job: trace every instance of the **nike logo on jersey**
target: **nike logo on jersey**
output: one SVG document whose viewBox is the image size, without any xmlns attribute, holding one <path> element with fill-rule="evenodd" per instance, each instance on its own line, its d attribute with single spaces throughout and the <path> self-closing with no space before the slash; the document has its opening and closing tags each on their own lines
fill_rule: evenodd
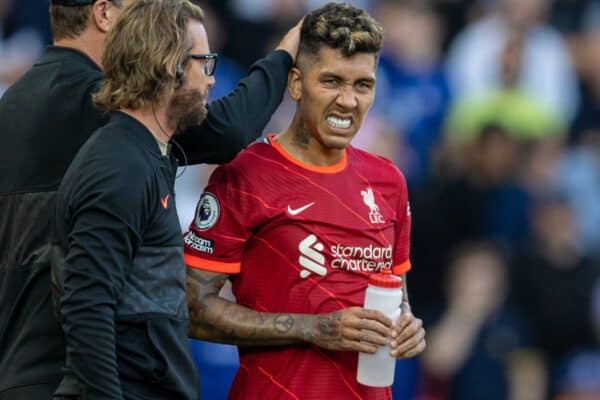
<svg viewBox="0 0 600 400">
<path fill-rule="evenodd" d="M 301 213 L 309 208 L 315 204 L 316 203 L 312 202 L 310 203 L 298 208 L 292 209 L 290 205 L 289 206 L 288 204 L 287 211 L 290 215 L 295 216 Z"/>
<path fill-rule="evenodd" d="M 300 278 L 308 278 L 313 273 L 324 277 L 327 273 L 327 270 L 325 266 L 325 258 L 323 254 L 324 247 L 322 243 L 318 241 L 317 237 L 312 234 L 303 239 L 299 244 L 299 249 L 300 253 L 299 262 L 304 269 L 300 271 Z"/>
<path fill-rule="evenodd" d="M 170 195 L 171 194 L 167 194 L 165 197 L 160 199 L 161 203 L 163 208 L 166 209 L 168 208 L 168 202 Z"/>
</svg>

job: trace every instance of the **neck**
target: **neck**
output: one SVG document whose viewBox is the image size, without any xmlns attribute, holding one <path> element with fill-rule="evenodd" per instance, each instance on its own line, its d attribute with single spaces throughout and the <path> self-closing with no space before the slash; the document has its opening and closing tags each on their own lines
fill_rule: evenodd
<svg viewBox="0 0 600 400">
<path fill-rule="evenodd" d="M 145 126 L 153 135 L 158 141 L 165 144 L 169 142 L 174 133 L 174 129 L 168 126 L 166 111 L 166 106 L 148 106 L 138 109 L 132 109 L 126 108 L 119 110 L 133 117 Z"/>
<path fill-rule="evenodd" d="M 101 57 L 102 59 L 102 49 L 104 37 L 102 37 L 100 33 L 93 33 L 87 29 L 76 38 L 65 38 L 54 41 L 54 45 L 57 46 L 69 48 L 77 50 L 85 54 L 97 64 L 102 69 Z"/>
<path fill-rule="evenodd" d="M 291 124 L 283 133 L 277 136 L 278 143 L 294 158 L 306 164 L 317 166 L 328 166 L 333 165 L 341 161 L 344 155 L 345 149 L 333 148 L 328 148 L 311 134 L 304 123 L 296 113 Z"/>
</svg>

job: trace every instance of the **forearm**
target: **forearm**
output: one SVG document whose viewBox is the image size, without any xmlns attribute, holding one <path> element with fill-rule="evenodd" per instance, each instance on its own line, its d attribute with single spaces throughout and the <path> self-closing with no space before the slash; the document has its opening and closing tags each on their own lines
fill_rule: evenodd
<svg viewBox="0 0 600 400">
<path fill-rule="evenodd" d="M 64 263 L 54 261 L 52 267 L 54 276 L 60 277 L 58 283 L 61 293 L 58 303 L 61 324 L 64 331 L 69 366 L 79 382 L 85 389 L 88 399 L 122 399 L 121 382 L 118 369 L 115 318 L 118 300 L 121 296 L 125 275 L 121 266 L 128 265 L 133 248 L 130 234 L 123 224 L 119 224 L 106 212 L 88 210 L 79 214 L 68 237 L 70 244 Z"/>
<path fill-rule="evenodd" d="M 388 328 L 390 321 L 382 314 L 377 311 L 354 307 L 323 314 L 266 313 L 253 310 L 218 297 L 216 294 L 209 294 L 201 300 L 188 300 L 191 319 L 190 336 L 198 339 L 245 346 L 259 347 L 288 345 L 296 343 L 308 343 L 325 349 L 339 351 L 356 351 L 374 354 L 379 346 L 387 345 L 389 340 Z"/>
<path fill-rule="evenodd" d="M 215 294 L 209 294 L 201 300 L 188 302 L 190 310 L 190 336 L 198 339 L 242 346 L 274 346 L 305 342 L 312 343 L 319 343 L 330 340 L 339 340 L 341 313 L 323 314 L 316 315 L 292 313 L 269 313 L 256 311 L 219 297 Z"/>
<path fill-rule="evenodd" d="M 267 313 L 256 311 L 229 301 L 214 294 L 210 294 L 199 300 L 188 301 L 190 312 L 190 336 L 197 339 L 239 345 L 263 345 L 267 346 L 274 345 L 284 345 L 304 341 L 307 337 L 305 328 L 310 316 L 301 314 L 281 313 Z"/>
<path fill-rule="evenodd" d="M 218 127 L 223 127 L 226 135 L 232 135 L 237 137 L 239 143 L 245 146 L 249 144 L 261 135 L 263 130 L 282 101 L 286 88 L 289 70 L 293 65 L 293 60 L 287 52 L 279 50 L 271 52 L 251 66 L 248 76 L 241 80 L 235 90 L 228 95 L 210 104 L 210 112 L 213 116 L 212 122 Z M 231 132 L 225 131 L 229 127 Z"/>
<path fill-rule="evenodd" d="M 281 102 L 287 82 L 288 71 L 294 63 L 287 51 L 273 51 L 253 65 L 247 77 L 241 80 L 236 89 L 226 96 L 210 103 L 207 116 L 201 125 L 180 133 L 175 138 L 176 142 L 182 146 L 185 156 L 181 152 L 178 146 L 173 146 L 172 151 L 181 163 L 195 164 L 202 163 L 225 163 L 234 158 L 237 153 L 261 135 L 264 128 Z"/>
<path fill-rule="evenodd" d="M 117 365 L 116 354 L 114 312 L 109 302 L 101 300 L 106 298 L 106 293 L 96 288 L 86 288 L 84 294 L 81 290 L 69 291 L 62 296 L 60 304 L 61 322 L 65 335 L 66 349 L 69 366 L 76 378 L 85 389 L 90 400 L 104 398 L 118 399 L 122 398 L 122 393 Z"/>
</svg>

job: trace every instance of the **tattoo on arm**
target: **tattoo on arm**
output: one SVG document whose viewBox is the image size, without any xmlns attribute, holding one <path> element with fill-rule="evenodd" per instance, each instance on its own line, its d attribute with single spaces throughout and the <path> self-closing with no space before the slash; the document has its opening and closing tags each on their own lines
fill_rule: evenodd
<svg viewBox="0 0 600 400">
<path fill-rule="evenodd" d="M 190 336 L 199 339 L 239 345 L 265 346 L 270 345 L 280 345 L 309 340 L 311 336 L 302 332 L 303 320 L 312 317 L 303 314 L 265 313 L 256 311 L 219 297 L 218 293 L 228 278 L 228 275 L 188 268 L 187 273 L 187 300 L 190 313 Z"/>
<path fill-rule="evenodd" d="M 342 339 L 343 327 L 341 320 L 341 312 L 335 312 L 337 313 L 322 315 L 317 315 L 315 320 L 316 328 L 316 333 L 319 337 L 320 340 L 327 341 L 337 341 Z"/>
<path fill-rule="evenodd" d="M 288 333 L 294 326 L 294 317 L 291 315 L 287 315 L 277 315 L 273 320 L 273 327 L 275 331 L 283 334 Z"/>
</svg>

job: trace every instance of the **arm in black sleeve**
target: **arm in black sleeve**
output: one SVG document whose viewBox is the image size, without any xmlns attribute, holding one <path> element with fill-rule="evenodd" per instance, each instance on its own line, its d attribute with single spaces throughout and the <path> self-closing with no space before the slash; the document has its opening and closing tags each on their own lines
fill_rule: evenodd
<svg viewBox="0 0 600 400">
<path fill-rule="evenodd" d="M 62 293 L 58 302 L 61 324 L 65 334 L 67 358 L 70 367 L 80 384 L 85 387 L 88 400 L 105 399 L 123 399 L 117 364 L 115 321 L 115 310 L 123 289 L 125 277 L 140 239 L 144 192 L 143 178 L 124 176 L 125 167 L 103 162 L 85 166 L 66 200 L 70 214 L 68 218 L 70 229 L 67 235 L 69 244 L 63 269 Z"/>
<path fill-rule="evenodd" d="M 240 81 L 236 89 L 226 96 L 209 104 L 207 118 L 200 126 L 192 128 L 177 135 L 175 139 L 185 152 L 185 158 L 177 146 L 172 146 L 172 151 L 182 165 L 187 160 L 187 164 L 212 163 L 225 163 L 234 158 L 237 153 L 261 135 L 262 131 L 281 102 L 286 87 L 288 72 L 293 64 L 292 58 L 285 50 L 275 50 L 254 64 L 251 68 L 248 76 Z"/>
</svg>

